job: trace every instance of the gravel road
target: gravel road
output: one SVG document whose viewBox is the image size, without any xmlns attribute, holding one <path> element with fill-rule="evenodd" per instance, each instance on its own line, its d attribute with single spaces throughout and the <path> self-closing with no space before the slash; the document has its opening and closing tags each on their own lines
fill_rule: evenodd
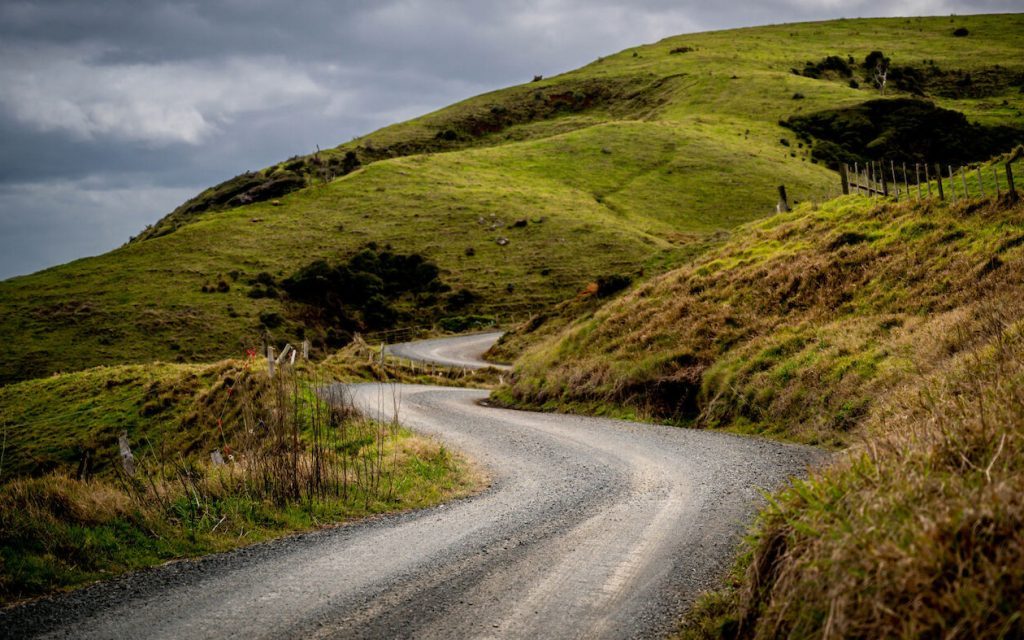
<svg viewBox="0 0 1024 640">
<path fill-rule="evenodd" d="M 347 393 L 367 411 L 389 414 L 397 400 L 401 422 L 420 432 L 433 435 L 476 460 L 490 474 L 491 486 L 479 495 L 426 510 L 388 516 L 143 571 L 75 592 L 0 612 L 0 637 L 111 638 L 591 638 L 658 637 L 670 632 L 689 601 L 699 590 L 712 584 L 730 560 L 739 535 L 761 501 L 759 487 L 776 487 L 822 458 L 818 450 L 725 434 L 600 419 L 495 409 L 483 405 L 486 391 L 373 384 L 331 388 L 335 393 Z"/>
<path fill-rule="evenodd" d="M 503 332 L 484 333 L 388 345 L 384 348 L 387 354 L 416 361 L 472 369 L 491 367 L 503 370 L 512 370 L 511 366 L 487 362 L 480 357 L 502 336 Z"/>
</svg>

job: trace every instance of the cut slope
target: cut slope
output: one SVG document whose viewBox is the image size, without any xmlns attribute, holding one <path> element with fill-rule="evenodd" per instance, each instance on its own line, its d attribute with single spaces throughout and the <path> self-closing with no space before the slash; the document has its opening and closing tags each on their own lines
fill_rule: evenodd
<svg viewBox="0 0 1024 640">
<path fill-rule="evenodd" d="M 741 227 L 730 241 L 687 266 L 651 280 L 527 352 L 517 365 L 518 380 L 501 395 L 508 402 L 551 408 L 624 411 L 742 430 L 775 433 L 812 443 L 839 444 L 847 442 L 876 398 L 923 362 L 939 362 L 971 344 L 960 333 L 976 319 L 980 306 L 1021 295 L 1024 270 L 1024 205 L 975 200 L 950 206 L 909 203 L 878 205 L 862 197 L 850 196 Z"/>
<path fill-rule="evenodd" d="M 836 458 L 835 464 L 775 497 L 762 516 L 728 587 L 707 595 L 687 617 L 683 638 L 940 637 L 956 631 L 969 638 L 1016 638 L 1024 635 L 1021 603 L 1024 598 L 1024 500 L 1024 340 L 1020 294 L 992 299 L 977 311 L 973 320 L 958 317 L 961 333 L 973 345 L 939 363 L 927 348 L 919 361 L 932 375 L 909 375 L 901 387 L 888 390 L 866 421 L 867 442 Z"/>
<path fill-rule="evenodd" d="M 372 241 L 401 253 L 420 253 L 440 266 L 445 283 L 478 295 L 470 312 L 496 314 L 533 311 L 568 297 L 599 275 L 633 274 L 671 261 L 681 243 L 772 212 L 775 185 L 785 183 L 796 201 L 825 195 L 839 183 L 798 144 L 780 143 L 790 133 L 777 122 L 791 115 L 858 104 L 877 94 L 839 82 L 794 75 L 790 69 L 833 54 L 861 57 L 879 47 L 901 64 L 931 59 L 943 68 L 989 69 L 997 59 L 1008 69 L 1020 58 L 1021 15 L 957 17 L 955 22 L 969 27 L 969 38 L 952 38 L 950 18 L 836 21 L 688 35 L 621 52 L 562 76 L 486 94 L 414 120 L 389 127 L 313 157 L 297 158 L 260 172 L 253 184 L 276 180 L 308 186 L 280 197 L 240 206 L 225 190 L 214 190 L 159 223 L 141 239 L 111 253 L 0 283 L 0 330 L 17 348 L 0 355 L 0 382 L 98 364 L 171 359 L 202 361 L 240 353 L 244 345 L 298 338 L 306 329 L 281 300 L 247 297 L 261 272 L 278 279 L 321 257 L 339 261 Z M 1017 86 L 996 83 L 999 93 L 980 98 L 935 97 L 939 104 L 991 124 L 1020 123 L 1024 97 Z M 344 165 L 351 152 L 363 168 Z"/>
</svg>

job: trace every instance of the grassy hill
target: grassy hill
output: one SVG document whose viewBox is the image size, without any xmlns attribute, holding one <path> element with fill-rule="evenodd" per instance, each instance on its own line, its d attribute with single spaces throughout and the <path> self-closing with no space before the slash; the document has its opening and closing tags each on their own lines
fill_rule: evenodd
<svg viewBox="0 0 1024 640">
<path fill-rule="evenodd" d="M 599 276 L 652 274 L 681 261 L 694 241 L 773 212 L 776 185 L 785 184 L 794 200 L 820 199 L 839 189 L 836 175 L 810 157 L 810 148 L 779 122 L 793 116 L 854 106 L 878 96 L 857 66 L 872 50 L 882 50 L 896 64 L 926 71 L 918 86 L 892 84 L 887 96 L 923 93 L 939 106 L 957 110 L 984 126 L 1024 123 L 1020 37 L 1024 16 L 1011 15 L 841 21 L 787 25 L 680 36 L 610 55 L 570 73 L 483 95 L 311 156 L 294 158 L 206 190 L 118 250 L 0 283 L 0 329 L 9 347 L 0 356 L 0 383 L 96 365 L 167 360 L 199 362 L 241 353 L 244 347 L 306 335 L 320 341 L 325 333 L 307 309 L 265 291 L 264 282 L 278 283 L 318 258 L 341 263 L 371 242 L 402 254 L 420 254 L 437 265 L 446 290 L 394 299 L 398 324 L 424 324 L 448 315 L 530 313 L 571 296 Z M 853 61 L 852 77 L 816 70 L 830 55 Z M 969 37 L 953 37 L 956 27 L 968 28 Z"/>
<path fill-rule="evenodd" d="M 813 444 L 844 445 L 863 435 L 857 428 L 874 401 L 913 372 L 927 371 L 970 345 L 969 330 L 984 307 L 1020 296 L 1024 258 L 1024 206 L 973 199 L 947 206 L 936 201 L 876 204 L 863 197 L 848 196 L 819 205 L 811 204 L 743 226 L 728 241 L 681 267 L 640 285 L 611 302 L 585 314 L 561 331 L 544 331 L 544 323 L 529 323 L 509 340 L 535 340 L 517 362 L 517 380 L 501 394 L 505 402 L 560 410 L 608 411 L 781 436 Z"/>
<path fill-rule="evenodd" d="M 941 636 L 956 628 L 969 637 L 1019 637 L 1024 630 L 1020 615 L 1024 570 L 1022 487 L 1024 358 L 1024 200 L 1004 197 L 975 198 L 951 204 L 879 201 L 853 195 L 746 224 L 728 240 L 681 267 L 645 282 L 595 309 L 577 300 L 578 319 L 547 330 L 548 321 L 527 323 L 513 342 L 531 344 L 517 362 L 516 380 L 496 398 L 517 406 L 672 419 L 693 426 L 762 434 L 840 449 L 830 464 L 770 500 L 724 588 L 706 595 L 688 616 L 682 637 L 719 638 Z"/>
<path fill-rule="evenodd" d="M 438 377 L 411 375 L 358 357 L 353 345 L 316 364 L 301 361 L 269 378 L 265 361 L 255 356 L 200 365 L 156 363 L 99 367 L 0 386 L 0 606 L 174 559 L 211 553 L 374 514 L 426 507 L 470 494 L 485 485 L 486 478 L 475 466 L 434 440 L 382 422 L 364 420 L 337 406 L 331 408 L 310 391 L 331 379 L 378 379 L 395 373 L 398 381 L 438 383 Z M 330 469 L 335 482 L 301 494 L 280 492 L 281 486 L 314 486 L 316 468 Z M 131 478 L 124 472 L 118 442 L 122 432 L 132 447 L 136 471 Z M 213 464 L 210 453 L 219 451 L 230 464 Z M 366 475 L 377 460 L 376 484 Z M 454 383 L 481 382 L 479 376 Z"/>
</svg>

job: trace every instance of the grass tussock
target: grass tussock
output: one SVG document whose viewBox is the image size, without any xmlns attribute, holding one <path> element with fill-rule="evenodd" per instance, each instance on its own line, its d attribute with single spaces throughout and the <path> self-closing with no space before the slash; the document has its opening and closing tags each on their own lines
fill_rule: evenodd
<svg viewBox="0 0 1024 640">
<path fill-rule="evenodd" d="M 683 267 L 651 280 L 536 345 L 519 360 L 515 383 L 497 394 L 506 403 L 572 410 L 595 409 L 780 436 L 810 443 L 838 446 L 855 440 L 874 401 L 914 370 L 933 368 L 970 347 L 983 304 L 998 297 L 1019 295 L 1024 281 L 1024 206 L 1006 199 L 962 201 L 952 206 L 910 203 L 875 203 L 851 196 L 817 206 L 808 205 L 742 228 L 729 240 Z"/>
<path fill-rule="evenodd" d="M 249 369 L 248 377 L 235 379 L 223 394 L 229 404 L 210 427 L 201 447 L 190 453 L 177 448 L 173 432 L 152 440 L 133 433 L 130 442 L 134 464 L 130 468 L 115 458 L 117 446 L 100 451 L 107 464 L 86 475 L 69 463 L 42 473 L 12 476 L 11 469 L 26 470 L 24 463 L 0 469 L 7 480 L 0 488 L 0 602 L 10 602 L 172 559 L 222 550 L 280 535 L 381 512 L 427 506 L 471 493 L 482 479 L 464 460 L 435 442 L 410 434 L 392 421 L 367 420 L 355 413 L 344 397 L 316 392 L 322 385 L 317 378 L 285 371 L 269 379 L 264 371 Z"/>
<path fill-rule="evenodd" d="M 939 372 L 914 378 L 866 420 L 870 438 L 844 455 L 840 462 L 779 494 L 761 516 L 728 588 L 705 596 L 685 622 L 683 638 L 872 637 L 1012 638 L 1024 635 L 1024 535 L 1024 332 L 1024 314 L 1018 299 L 990 306 L 972 338 L 976 345 Z"/>
</svg>

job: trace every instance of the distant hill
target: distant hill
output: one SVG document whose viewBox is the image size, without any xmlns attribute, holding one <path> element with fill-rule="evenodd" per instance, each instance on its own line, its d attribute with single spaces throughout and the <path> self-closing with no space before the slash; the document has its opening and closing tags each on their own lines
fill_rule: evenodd
<svg viewBox="0 0 1024 640">
<path fill-rule="evenodd" d="M 452 316 L 526 314 L 572 296 L 599 277 L 642 278 L 680 263 L 695 241 L 774 212 L 776 186 L 784 183 L 795 201 L 835 195 L 839 179 L 825 164 L 839 152 L 870 155 L 887 151 L 885 139 L 845 149 L 842 136 L 825 144 L 794 129 L 793 118 L 825 112 L 859 113 L 857 105 L 883 97 L 926 99 L 980 127 L 1024 125 L 1023 15 L 988 16 L 849 20 L 764 27 L 679 36 L 609 55 L 573 72 L 482 95 L 311 156 L 297 157 L 205 190 L 118 250 L 0 283 L 0 329 L 7 345 L 0 356 L 0 383 L 95 365 L 152 361 L 211 361 L 263 343 L 308 337 L 325 346 L 341 343 L 349 331 L 431 323 Z M 360 282 L 358 296 L 336 291 L 328 310 L 289 294 L 285 281 L 322 259 L 335 283 Z M 434 280 L 396 285 L 385 266 L 407 260 L 436 267 Z M 876 50 L 889 57 L 892 70 L 884 97 L 873 85 L 865 61 Z M 375 266 L 355 266 L 354 257 L 369 246 Z"/>
</svg>

